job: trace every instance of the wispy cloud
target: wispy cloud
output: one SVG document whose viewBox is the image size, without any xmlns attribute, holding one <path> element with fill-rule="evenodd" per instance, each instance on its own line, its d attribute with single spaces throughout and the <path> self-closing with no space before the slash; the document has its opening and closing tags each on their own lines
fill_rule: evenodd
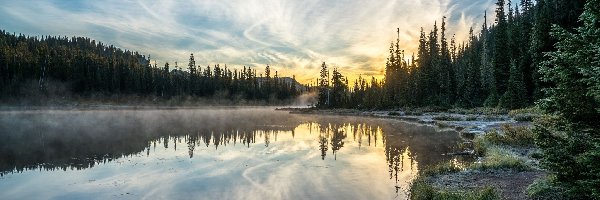
<svg viewBox="0 0 600 200">
<path fill-rule="evenodd" d="M 198 64 L 205 66 L 210 64 L 225 63 L 229 66 L 250 66 L 262 68 L 268 64 L 288 75 L 294 74 L 301 80 L 306 81 L 312 78 L 318 71 L 317 67 L 324 61 L 352 76 L 360 74 L 376 75 L 381 73 L 384 67 L 387 49 L 396 36 L 396 28 L 401 28 L 400 37 L 401 45 L 409 55 L 416 50 L 420 27 L 430 29 L 434 21 L 440 21 L 443 15 L 448 17 L 449 32 L 461 40 L 465 38 L 471 25 L 478 31 L 486 10 L 490 13 L 494 6 L 493 0 L 367 0 L 363 1 L 345 0 L 336 1 L 318 0 L 297 1 L 293 0 L 234 0 L 128 1 L 116 0 L 94 1 L 22 1 L 0 0 L 0 29 L 32 35 L 47 35 L 86 36 L 106 43 L 152 55 L 160 63 L 177 61 L 185 66 L 190 52 L 195 54 Z"/>
</svg>

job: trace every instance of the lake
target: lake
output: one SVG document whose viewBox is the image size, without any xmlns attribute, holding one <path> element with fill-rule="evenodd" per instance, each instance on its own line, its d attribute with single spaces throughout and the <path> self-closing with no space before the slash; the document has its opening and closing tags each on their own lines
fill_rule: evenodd
<svg viewBox="0 0 600 200">
<path fill-rule="evenodd" d="M 457 132 L 389 119 L 379 119 L 366 117 L 298 115 L 276 110 L 271 107 L 248 107 L 236 108 L 219 107 L 215 108 L 197 108 L 85 110 L 48 110 L 0 111 L 0 199 L 406 199 L 408 185 L 422 168 L 450 159 L 460 163 L 460 157 L 447 156 L 462 140 Z"/>
</svg>

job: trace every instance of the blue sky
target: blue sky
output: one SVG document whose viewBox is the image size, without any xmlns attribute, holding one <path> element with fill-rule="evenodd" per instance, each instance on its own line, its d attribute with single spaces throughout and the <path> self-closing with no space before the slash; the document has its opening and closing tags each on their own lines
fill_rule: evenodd
<svg viewBox="0 0 600 200">
<path fill-rule="evenodd" d="M 198 65 L 226 64 L 231 67 L 252 66 L 261 70 L 268 64 L 285 76 L 295 75 L 300 80 L 306 83 L 318 73 L 321 62 L 327 62 L 329 66 L 340 68 L 342 72 L 353 78 L 360 74 L 380 76 L 383 70 L 389 43 L 396 38 L 396 28 L 400 28 L 400 43 L 409 55 L 416 50 L 420 27 L 430 30 L 434 22 L 447 15 L 450 34 L 455 34 L 458 41 L 465 39 L 471 26 L 479 31 L 485 10 L 492 16 L 495 0 L 308 0 L 183 0 L 161 1 L 91 0 L 51 0 L 47 1 L 19 0 L 0 0 L 0 29 L 28 35 L 83 36 L 148 55 L 160 65 L 177 61 L 182 65 L 186 65 L 190 53 L 194 53 Z M 493 23 L 493 18 L 489 17 L 488 21 Z"/>
</svg>

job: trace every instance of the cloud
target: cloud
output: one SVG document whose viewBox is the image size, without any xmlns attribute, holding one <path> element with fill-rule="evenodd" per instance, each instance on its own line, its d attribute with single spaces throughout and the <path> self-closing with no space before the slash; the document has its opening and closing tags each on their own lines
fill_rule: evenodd
<svg viewBox="0 0 600 200">
<path fill-rule="evenodd" d="M 198 64 L 205 66 L 219 63 L 237 67 L 245 65 L 262 68 L 268 64 L 288 75 L 295 74 L 300 80 L 307 81 L 315 76 L 322 61 L 342 69 L 342 73 L 355 77 L 359 74 L 380 74 L 383 70 L 389 43 L 396 39 L 396 28 L 401 28 L 400 41 L 408 56 L 416 51 L 420 28 L 430 29 L 434 21 L 440 21 L 443 16 L 447 16 L 450 35 L 455 34 L 458 41 L 465 40 L 470 26 L 478 30 L 483 20 L 483 13 L 487 10 L 489 15 L 494 8 L 494 0 L 391 0 L 387 1 L 371 0 L 360 1 L 348 0 L 331 1 L 323 0 L 296 1 L 292 0 L 235 0 L 127 1 L 117 0 L 95 1 L 22 1 L 0 0 L 0 23 L 7 31 L 35 35 L 86 36 L 109 44 L 151 55 L 161 65 L 165 62 L 186 64 L 190 53 L 194 53 Z M 489 23 L 494 20 L 489 16 Z"/>
</svg>

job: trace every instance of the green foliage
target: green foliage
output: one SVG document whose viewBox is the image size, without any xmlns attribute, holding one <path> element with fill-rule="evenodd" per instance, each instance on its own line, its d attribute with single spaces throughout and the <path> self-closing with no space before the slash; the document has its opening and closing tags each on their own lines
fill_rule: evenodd
<svg viewBox="0 0 600 200">
<path fill-rule="evenodd" d="M 529 128 L 521 126 L 516 126 L 503 125 L 501 127 L 501 131 L 494 130 L 488 131 L 482 135 L 476 137 L 473 141 L 473 148 L 476 156 L 486 156 L 488 152 L 488 149 L 497 146 L 505 146 L 528 147 L 533 146 L 535 137 L 533 131 Z"/>
<path fill-rule="evenodd" d="M 600 83 L 598 79 L 600 71 L 600 10 L 600 0 L 588 0 L 580 20 L 584 24 L 573 33 L 554 25 L 552 34 L 558 41 L 555 46 L 557 50 L 548 54 L 548 59 L 541 68 L 542 80 L 554 85 L 547 89 L 547 97 L 538 103 L 544 111 L 557 116 L 547 116 L 538 120 L 535 125 L 536 143 L 542 151 L 543 155 L 542 166 L 551 171 L 556 178 L 552 183 L 553 187 L 564 187 L 568 196 L 584 199 L 600 199 L 600 167 L 600 136 L 600 97 Z"/>
<path fill-rule="evenodd" d="M 534 138 L 535 136 L 533 132 L 530 128 L 523 126 L 514 126 L 504 125 L 503 124 L 502 129 L 504 133 L 504 139 L 503 141 L 505 144 L 523 146 L 533 146 L 534 142 Z"/>
<path fill-rule="evenodd" d="M 526 97 L 527 93 L 523 79 L 522 70 L 517 68 L 515 61 L 513 61 L 511 65 L 510 72 L 510 76 L 508 82 L 508 87 L 506 91 L 499 101 L 499 107 L 510 109 L 513 109 L 525 107 L 527 105 L 527 101 Z"/>
<path fill-rule="evenodd" d="M 190 55 L 188 71 L 184 71 L 176 63 L 173 70 L 167 62 L 163 67 L 158 67 L 155 61 L 152 66 L 150 58 L 128 50 L 124 50 L 95 41 L 89 38 L 77 37 L 70 38 L 62 37 L 27 37 L 23 35 L 14 35 L 0 30 L 0 100 L 13 99 L 18 99 L 19 104 L 22 100 L 51 97 L 55 95 L 61 95 L 56 98 L 83 97 L 94 99 L 99 96 L 115 96 L 115 98 L 137 96 L 166 101 L 179 97 L 211 97 L 229 99 L 235 99 L 241 97 L 248 100 L 258 100 L 285 99 L 294 97 L 304 90 L 293 79 L 257 77 L 256 72 L 246 67 L 240 71 L 217 65 L 203 69 L 197 65 L 193 55 Z M 29 87 L 31 83 L 35 83 L 35 87 Z M 56 91 L 57 87 L 61 87 L 60 91 Z"/>
<path fill-rule="evenodd" d="M 434 186 L 427 182 L 422 178 L 418 178 L 411 183 L 410 192 L 410 199 L 413 200 L 477 200 L 497 200 L 501 199 L 493 187 L 487 187 L 470 191 L 449 191 L 436 189 Z"/>
<path fill-rule="evenodd" d="M 528 196 L 532 199 L 541 200 L 569 199 L 576 199 L 576 196 L 570 196 L 567 191 L 569 191 L 564 186 L 560 186 L 556 181 L 556 177 L 551 175 L 542 178 L 537 180 L 532 184 L 528 186 L 527 191 Z"/>
<path fill-rule="evenodd" d="M 430 184 L 425 181 L 425 180 L 421 178 L 418 178 L 412 182 L 409 190 L 410 194 L 410 199 L 413 200 L 431 200 L 435 198 L 438 191 Z"/>
<path fill-rule="evenodd" d="M 325 62 L 323 62 L 321 66 L 320 75 L 318 83 L 319 96 L 318 99 L 317 107 L 321 108 L 325 108 L 329 107 L 330 92 L 329 81 L 329 72 L 327 68 L 327 66 Z"/>
<path fill-rule="evenodd" d="M 501 108 L 491 107 L 477 107 L 475 108 L 466 109 L 464 108 L 453 108 L 448 110 L 449 113 L 464 114 L 484 115 L 499 115 L 506 114 L 507 110 Z"/>
<path fill-rule="evenodd" d="M 485 170 L 494 169 L 492 170 L 501 169 L 508 169 L 525 170 L 529 170 L 530 166 L 526 164 L 525 159 L 517 155 L 508 149 L 497 146 L 491 146 L 486 149 L 485 154 L 482 161 L 473 164 L 468 168 L 473 169 Z"/>
<path fill-rule="evenodd" d="M 433 120 L 444 121 L 462 121 L 462 118 L 454 116 L 448 115 L 438 115 L 440 116 L 436 116 L 432 118 Z"/>
<path fill-rule="evenodd" d="M 566 187 L 569 194 L 574 195 L 578 195 L 582 198 L 588 198 L 593 197 L 598 198 L 600 194 L 598 190 L 600 185 L 600 170 L 596 166 L 600 166 L 600 142 L 598 139 L 598 131 L 591 129 L 581 129 L 581 124 L 572 124 L 560 117 L 552 117 L 546 116 L 536 122 L 536 126 L 534 130 L 536 134 L 536 145 L 542 150 L 543 158 L 541 161 L 542 166 L 552 172 L 556 177 L 556 185 L 562 187 Z"/>
<path fill-rule="evenodd" d="M 462 168 L 456 164 L 457 163 L 450 161 L 446 161 L 448 162 L 442 162 L 438 164 L 420 171 L 419 175 L 421 176 L 425 176 L 425 177 L 451 173 L 458 172 L 462 170 Z"/>
<path fill-rule="evenodd" d="M 389 112 L 388 115 L 393 116 L 399 116 L 402 114 L 398 112 Z"/>
<path fill-rule="evenodd" d="M 341 108 L 348 107 L 352 103 L 359 103 L 360 101 L 355 99 L 353 100 L 349 100 L 354 95 L 350 95 L 349 92 L 347 79 L 343 76 L 337 68 L 334 68 L 331 75 L 331 80 L 329 80 L 329 72 L 326 65 L 324 61 L 321 68 L 319 83 L 319 95 L 318 100 L 317 107 L 322 108 Z M 361 90 L 356 82 L 355 92 L 360 92 L 357 90 Z"/>
<path fill-rule="evenodd" d="M 517 121 L 525 121 L 530 122 L 534 120 L 536 118 L 542 115 L 543 113 L 539 108 L 535 107 L 529 107 L 531 108 L 527 108 L 521 109 L 511 110 L 508 114 L 510 117 Z"/>
<path fill-rule="evenodd" d="M 543 111 L 539 109 L 540 108 L 534 106 L 534 107 L 525 108 L 510 110 L 508 113 L 509 116 L 513 117 L 520 114 L 534 114 L 539 115 L 543 114 Z"/>
<path fill-rule="evenodd" d="M 476 136 L 473 141 L 473 146 L 474 154 L 477 156 L 481 157 L 485 155 L 489 146 L 490 146 L 490 142 L 487 141 L 484 137 L 480 136 Z"/>
<path fill-rule="evenodd" d="M 497 1 L 496 22 L 493 26 L 488 26 L 486 13 L 479 35 L 471 28 L 469 36 L 462 44 L 448 37 L 445 16 L 441 20 L 441 28 L 436 22 L 430 31 L 420 29 L 419 44 L 416 54 L 409 58 L 401 48 L 399 39 L 391 42 L 383 80 L 372 79 L 370 83 L 361 77 L 355 81 L 354 88 L 349 88 L 350 94 L 346 95 L 347 101 L 343 104 L 334 107 L 348 107 L 362 109 L 375 109 L 404 107 L 438 107 L 445 110 L 454 107 L 466 108 L 487 107 L 491 108 L 512 109 L 530 106 L 537 100 L 542 98 L 541 91 L 553 84 L 540 82 L 539 67 L 543 60 L 543 52 L 553 51 L 556 40 L 549 36 L 551 23 L 571 28 L 578 24 L 577 17 L 583 10 L 583 0 L 573 1 L 545 0 L 536 1 L 522 0 L 520 9 L 507 4 L 504 0 Z M 580 73 L 591 78 L 582 80 L 590 84 L 599 82 L 598 71 L 591 68 Z M 535 116 L 525 115 L 513 117 L 520 121 L 531 121 Z M 590 87 L 597 91 L 600 87 Z M 587 94 L 591 98 L 595 94 Z M 596 59 L 593 55 L 590 59 Z"/>
<path fill-rule="evenodd" d="M 465 120 L 466 121 L 476 121 L 477 120 L 477 116 L 471 115 L 470 115 L 466 117 Z"/>
</svg>

